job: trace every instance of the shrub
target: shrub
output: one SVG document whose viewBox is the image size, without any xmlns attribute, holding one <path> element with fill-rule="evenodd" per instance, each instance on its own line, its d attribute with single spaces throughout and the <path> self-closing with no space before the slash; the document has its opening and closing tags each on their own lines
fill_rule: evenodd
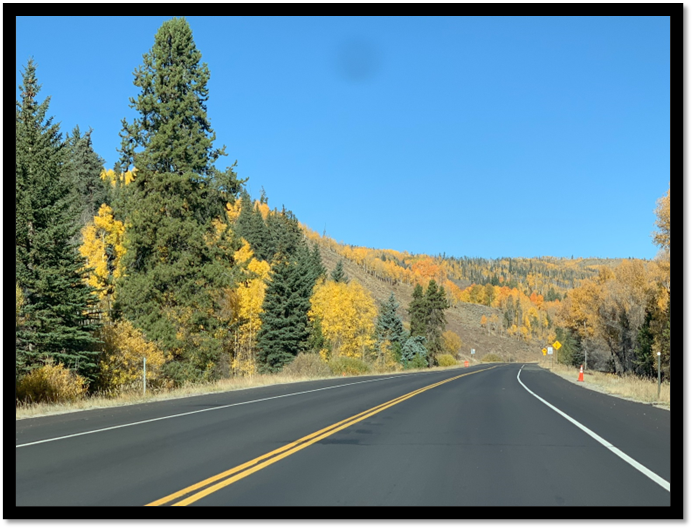
<svg viewBox="0 0 693 529">
<path fill-rule="evenodd" d="M 87 391 L 88 385 L 84 378 L 64 367 L 62 363 L 54 366 L 52 362 L 34 370 L 19 380 L 16 390 L 18 401 L 29 403 L 34 402 L 49 402 L 54 403 L 77 400 L 83 397 Z"/>
<path fill-rule="evenodd" d="M 105 325 L 99 333 L 104 345 L 100 360 L 100 375 L 99 384 L 103 390 L 122 388 L 141 382 L 143 370 L 143 357 L 146 357 L 147 383 L 156 386 L 161 375 L 161 368 L 165 361 L 164 353 L 152 342 L 146 340 L 142 332 L 137 329 L 127 320 L 123 320 L 114 323 Z"/>
<path fill-rule="evenodd" d="M 417 355 L 411 360 L 407 362 L 405 369 L 422 369 L 428 367 L 428 362 L 425 356 Z"/>
<path fill-rule="evenodd" d="M 445 354 L 437 356 L 438 365 L 443 367 L 447 367 L 456 365 L 457 363 L 454 357 L 450 354 Z"/>
<path fill-rule="evenodd" d="M 332 371 L 326 362 L 321 358 L 319 354 L 303 353 L 299 353 L 292 362 L 284 366 L 281 373 L 292 377 L 311 378 L 317 378 L 328 377 L 332 375 Z"/>
<path fill-rule="evenodd" d="M 500 356 L 494 353 L 490 353 L 486 355 L 481 359 L 481 362 L 489 363 L 492 362 L 502 362 L 502 360 Z"/>
<path fill-rule="evenodd" d="M 462 347 L 462 341 L 458 334 L 448 330 L 443 333 L 443 347 L 445 351 L 451 355 L 456 355 Z"/>
<path fill-rule="evenodd" d="M 328 365 L 334 375 L 340 375 L 344 373 L 348 375 L 357 375 L 367 373 L 371 370 L 371 367 L 366 363 L 361 360 L 354 358 L 340 356 L 334 358 L 329 361 Z"/>
</svg>

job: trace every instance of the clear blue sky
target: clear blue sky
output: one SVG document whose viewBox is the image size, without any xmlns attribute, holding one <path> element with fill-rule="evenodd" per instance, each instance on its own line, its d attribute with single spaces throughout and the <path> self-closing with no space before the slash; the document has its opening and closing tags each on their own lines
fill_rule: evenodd
<svg viewBox="0 0 693 529">
<path fill-rule="evenodd" d="M 669 18 L 638 17 L 284 18 L 186 17 L 210 74 L 208 112 L 219 146 L 225 143 L 229 156 L 216 164 L 222 169 L 238 159 L 238 172 L 255 198 L 264 186 L 271 207 L 286 205 L 307 225 L 344 243 L 422 253 L 494 258 L 504 256 L 654 257 L 658 249 L 651 242 L 656 201 L 670 187 Z M 16 85 L 29 56 L 35 58 L 42 97 L 51 96 L 50 112 L 66 134 L 75 127 L 92 128 L 95 148 L 110 169 L 117 158 L 121 119 L 134 117 L 127 98 L 136 95 L 132 73 L 153 44 L 155 33 L 167 17 L 17 17 Z"/>
</svg>

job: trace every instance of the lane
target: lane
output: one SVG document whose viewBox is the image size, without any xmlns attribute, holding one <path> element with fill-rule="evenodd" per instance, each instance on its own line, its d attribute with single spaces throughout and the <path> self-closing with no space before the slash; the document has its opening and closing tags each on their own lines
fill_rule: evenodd
<svg viewBox="0 0 693 529">
<path fill-rule="evenodd" d="M 625 400 L 582 388 L 544 370 L 535 365 L 525 365 L 521 375 L 523 383 L 540 396 L 611 443 L 667 481 L 671 481 L 671 447 L 670 443 L 671 427 L 671 416 L 670 411 L 645 404 Z"/>
<path fill-rule="evenodd" d="M 351 384 L 322 391 L 297 394 L 290 397 L 267 400 L 113 430 L 17 448 L 17 505 L 142 505 L 275 449 L 335 422 L 432 383 L 463 373 L 486 368 L 482 367 L 408 375 L 360 384 Z M 297 392 L 275 387 L 183 399 L 86 415 L 100 428 L 166 415 L 176 412 L 203 409 L 238 402 Z M 71 417 L 45 417 L 47 425 L 34 418 L 32 428 L 23 428 L 18 420 L 18 444 L 51 437 L 50 432 L 59 429 L 62 435 L 89 430 L 77 418 L 82 412 Z M 304 391 L 311 389 L 311 384 L 286 386 Z"/>
<path fill-rule="evenodd" d="M 17 505 L 145 505 L 276 450 L 284 455 L 287 445 L 362 412 L 463 373 L 471 374 L 403 399 L 326 436 L 252 473 L 192 501 L 191 506 L 220 505 L 319 505 L 596 506 L 600 505 L 667 506 L 671 500 L 668 493 L 527 392 L 516 380 L 520 365 L 503 365 L 483 372 L 488 366 L 400 377 L 268 400 L 37 445 L 17 448 Z M 524 367 L 522 380 L 534 391 L 583 421 L 607 440 L 614 429 L 624 435 L 611 441 L 631 456 L 652 450 L 660 455 L 641 462 L 668 468 L 669 430 L 665 415 L 655 414 L 648 420 L 649 406 L 633 407 L 625 415 L 615 398 L 581 389 L 554 375 Z M 266 389 L 170 402 L 159 408 L 166 411 L 224 405 L 267 394 Z M 223 481 L 218 479 L 180 498 L 189 498 Z M 123 417 L 157 415 L 151 407 Z M 41 425 L 35 425 L 28 433 L 42 432 Z M 80 428 L 74 417 L 67 422 Z M 274 396 L 281 395 L 281 388 L 274 388 Z"/>
<path fill-rule="evenodd" d="M 667 492 L 529 394 L 515 380 L 520 366 L 507 366 L 448 383 L 386 410 L 193 503 L 197 506 L 226 505 L 368 506 L 373 505 L 398 506 L 651 506 L 668 506 L 671 498 Z"/>
</svg>

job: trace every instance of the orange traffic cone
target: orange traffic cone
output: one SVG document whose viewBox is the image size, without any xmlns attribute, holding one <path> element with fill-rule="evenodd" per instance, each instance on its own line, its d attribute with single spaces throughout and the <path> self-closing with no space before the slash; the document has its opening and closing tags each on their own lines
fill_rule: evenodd
<svg viewBox="0 0 693 529">
<path fill-rule="evenodd" d="M 578 377 L 578 381 L 583 382 L 584 382 L 583 373 L 583 365 L 581 365 L 580 368 L 579 376 Z"/>
<path fill-rule="evenodd" d="M 345 376 L 345 372 L 343 372 L 342 374 L 343 378 Z"/>
<path fill-rule="evenodd" d="M 464 365 L 464 367 L 469 367 L 469 361 L 467 360 L 465 360 Z"/>
</svg>

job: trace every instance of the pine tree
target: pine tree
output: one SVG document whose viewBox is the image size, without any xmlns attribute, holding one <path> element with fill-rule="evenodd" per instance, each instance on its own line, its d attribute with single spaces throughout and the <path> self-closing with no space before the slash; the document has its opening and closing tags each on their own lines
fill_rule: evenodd
<svg viewBox="0 0 693 529">
<path fill-rule="evenodd" d="M 423 289 L 420 284 L 417 283 L 414 289 L 408 311 L 410 318 L 410 336 L 426 336 L 426 322 L 427 312 Z"/>
<path fill-rule="evenodd" d="M 340 259 L 331 274 L 331 279 L 336 282 L 348 283 L 349 279 L 344 272 L 343 267 L 343 261 Z"/>
<path fill-rule="evenodd" d="M 39 103 L 36 98 L 40 89 L 35 73 L 36 69 L 31 59 L 22 75 L 21 101 L 16 103 L 16 282 L 23 295 L 22 322 L 16 333 L 16 375 L 33 369 L 50 357 L 89 378 L 93 378 L 98 350 L 98 341 L 93 334 L 99 327 L 95 306 L 97 301 L 92 288 L 86 284 L 84 262 L 75 243 L 79 227 L 75 221 L 75 204 L 66 168 L 67 152 L 57 125 L 47 115 L 50 97 Z"/>
<path fill-rule="evenodd" d="M 185 371 L 208 377 L 210 367 L 217 362 L 221 348 L 215 332 L 224 323 L 214 316 L 222 289 L 234 287 L 233 254 L 240 246 L 229 228 L 218 235 L 211 221 L 225 215 L 224 207 L 227 202 L 233 202 L 243 182 L 238 180 L 232 166 L 222 173 L 212 165 L 225 151 L 212 147 L 215 136 L 207 116 L 209 71 L 193 41 L 191 29 L 184 18 L 165 21 L 158 31 L 152 49 L 143 56 L 143 65 L 136 70 L 134 84 L 141 89 L 138 97 L 129 99 L 138 116 L 130 124 L 123 120 L 120 168 L 126 170 L 132 167 L 138 169 L 134 181 L 124 188 L 128 228 L 126 232 L 124 265 L 126 272 L 118 299 L 124 316 L 145 332 L 148 339 L 158 340 L 165 349 L 174 353 L 176 361 L 190 364 L 194 367 Z"/>
<path fill-rule="evenodd" d="M 434 280 L 430 280 L 424 299 L 424 304 L 426 309 L 425 326 L 426 345 L 429 353 L 428 359 L 430 367 L 434 365 L 436 356 L 444 351 L 442 336 L 445 329 L 446 323 L 445 311 L 449 306 L 443 286 L 438 286 Z"/>
<path fill-rule="evenodd" d="M 396 311 L 399 306 L 392 291 L 386 303 L 381 303 L 376 325 L 377 348 L 380 352 L 381 344 L 385 342 L 389 342 L 389 350 L 397 357 L 399 352 L 401 355 L 401 350 L 406 340 L 406 334 L 401 320 L 397 314 Z"/>
<path fill-rule="evenodd" d="M 294 255 L 279 254 L 271 273 L 263 304 L 261 318 L 262 323 L 258 338 L 258 368 L 260 372 L 277 372 L 300 352 L 310 349 L 313 344 L 309 342 L 313 330 L 309 323 L 308 312 L 311 307 L 310 299 L 316 282 L 324 272 L 316 247 L 311 251 L 303 242 L 296 250 Z"/>
<path fill-rule="evenodd" d="M 75 195 L 75 201 L 80 207 L 78 211 L 78 221 L 81 226 L 87 225 L 97 214 L 102 204 L 111 205 L 109 183 L 104 181 L 100 176 L 103 169 L 104 161 L 93 149 L 91 137 L 92 129 L 82 136 L 78 125 L 67 140 L 69 151 L 68 173 L 71 181 L 70 186 Z"/>
</svg>

